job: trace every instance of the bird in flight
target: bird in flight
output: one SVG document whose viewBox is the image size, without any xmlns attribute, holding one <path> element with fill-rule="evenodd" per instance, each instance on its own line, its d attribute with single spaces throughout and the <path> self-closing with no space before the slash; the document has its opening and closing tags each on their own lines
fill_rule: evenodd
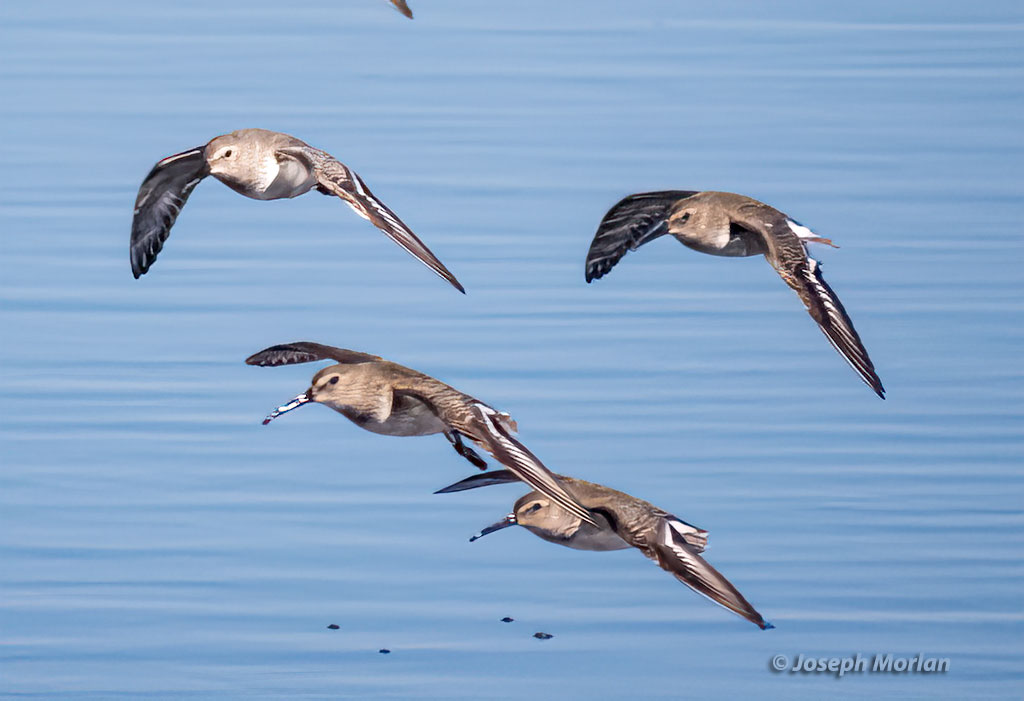
<svg viewBox="0 0 1024 701">
<path fill-rule="evenodd" d="M 138 278 L 149 270 L 162 248 L 182 208 L 195 187 L 210 174 L 243 196 L 258 200 L 269 200 L 296 197 L 312 190 L 341 198 L 361 217 L 369 221 L 392 240 L 461 292 L 466 291 L 456 278 L 427 247 L 389 208 L 372 193 L 358 174 L 329 154 L 287 134 L 260 129 L 242 129 L 213 139 L 205 145 L 170 156 L 158 162 L 143 181 L 136 198 L 130 243 L 130 258 L 133 275 Z"/>
<path fill-rule="evenodd" d="M 296 342 L 269 347 L 249 357 L 246 364 L 269 367 L 327 360 L 335 361 L 315 374 L 308 389 L 268 415 L 263 424 L 309 403 L 320 403 L 340 413 L 361 428 L 379 434 L 395 436 L 417 436 L 443 434 L 458 453 L 480 469 L 486 469 L 487 463 L 463 441 L 463 436 L 486 450 L 520 479 L 583 521 L 594 523 L 593 519 L 540 460 L 514 436 L 518 426 L 510 416 L 428 375 L 370 354 L 309 342 Z"/>
<path fill-rule="evenodd" d="M 502 520 L 486 528 L 469 540 L 474 541 L 492 532 L 517 525 L 550 542 L 579 550 L 606 551 L 636 548 L 694 591 L 756 625 L 763 630 L 773 628 L 728 580 L 702 557 L 709 533 L 645 501 L 605 486 L 558 474 L 558 479 L 589 511 L 597 523 L 586 523 L 537 491 L 530 492 L 517 500 L 511 512 Z M 448 493 L 517 481 L 517 477 L 506 469 L 475 475 L 435 492 Z"/>
<path fill-rule="evenodd" d="M 871 360 L 850 318 L 838 297 L 822 277 L 820 263 L 810 256 L 807 244 L 818 243 L 836 247 L 831 240 L 821 237 L 774 207 L 740 194 L 710 191 L 662 191 L 629 195 L 610 209 L 601 222 L 587 254 L 585 274 L 587 283 L 605 276 L 626 253 L 667 234 L 694 250 L 716 256 L 737 257 L 763 255 L 788 286 L 794 290 L 829 341 L 867 385 L 881 398 L 885 399 L 885 391 Z"/>
</svg>

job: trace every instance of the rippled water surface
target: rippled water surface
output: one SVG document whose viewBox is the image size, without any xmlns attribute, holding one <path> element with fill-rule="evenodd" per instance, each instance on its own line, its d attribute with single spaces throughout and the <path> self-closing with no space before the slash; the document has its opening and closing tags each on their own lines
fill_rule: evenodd
<svg viewBox="0 0 1024 701">
<path fill-rule="evenodd" d="M 507 697 L 1020 697 L 1024 690 L 1022 266 L 1024 262 L 1024 10 L 1018 2 L 484 2 L 413 1 L 414 22 L 377 0 L 304 2 L 8 3 L 0 7 L 0 394 L 4 410 L 0 483 L 0 694 L 62 698 Z M 306 388 L 313 366 L 259 370 L 241 362 L 260 347 L 303 338 L 368 351 L 423 370 L 514 414 L 524 440 L 552 469 L 629 491 L 712 531 L 708 557 L 778 629 L 764 632 L 700 599 L 634 551 L 595 553 L 558 548 L 515 528 L 469 545 L 466 537 L 503 515 L 524 489 L 514 485 L 438 497 L 430 492 L 474 471 L 439 437 L 397 440 L 361 431 L 323 407 L 306 408 L 262 428 L 264 413 Z M 883 403 L 856 379 L 764 260 L 703 257 L 666 238 L 628 256 L 607 279 L 585 285 L 582 259 L 602 213 L 625 193 L 666 188 L 740 191 L 776 205 L 843 247 L 818 251 L 830 283 L 846 303 L 890 393 Z M 245 200 L 212 179 L 197 188 L 152 272 L 134 281 L 126 252 L 135 191 L 155 160 L 247 125 L 290 132 L 348 162 L 459 276 L 469 293 L 461 297 L 335 200 L 315 195 L 275 203 Z M 831 656 L 861 652 L 950 657 L 947 675 L 778 675 L 767 668 L 773 654 Z"/>
</svg>

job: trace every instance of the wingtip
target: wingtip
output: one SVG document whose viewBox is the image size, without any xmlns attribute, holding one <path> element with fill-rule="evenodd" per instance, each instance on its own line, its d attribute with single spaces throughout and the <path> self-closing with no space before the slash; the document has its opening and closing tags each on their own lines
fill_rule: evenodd
<svg viewBox="0 0 1024 701">
<path fill-rule="evenodd" d="M 775 625 L 769 622 L 762 622 L 764 623 L 758 626 L 762 630 L 766 630 L 775 629 Z"/>
<path fill-rule="evenodd" d="M 414 255 L 435 272 L 440 277 L 447 282 L 462 294 L 466 294 L 465 288 L 452 272 L 448 269 L 435 256 L 433 262 L 427 260 L 414 253 Z"/>
<path fill-rule="evenodd" d="M 246 358 L 244 362 L 247 365 L 259 367 L 272 367 L 276 364 L 268 357 L 269 353 L 283 349 L 291 344 L 275 344 L 259 351 Z"/>
<path fill-rule="evenodd" d="M 600 264 L 588 265 L 585 274 L 585 279 L 588 284 L 605 276 L 611 270 L 611 266 L 604 270 Z"/>
<path fill-rule="evenodd" d="M 408 7 L 407 3 L 403 0 L 392 0 L 392 4 L 396 10 L 409 19 L 413 19 L 413 11 Z"/>
<path fill-rule="evenodd" d="M 465 288 L 453 274 L 435 257 L 433 261 L 425 259 L 419 255 L 410 251 L 414 256 L 426 265 L 432 270 L 442 279 L 448 282 L 450 285 L 463 294 L 466 294 Z"/>
<path fill-rule="evenodd" d="M 132 272 L 134 279 L 138 279 L 148 271 L 148 266 L 146 266 L 144 261 L 139 259 L 135 252 L 136 251 L 131 251 L 130 258 L 130 263 Z"/>
</svg>

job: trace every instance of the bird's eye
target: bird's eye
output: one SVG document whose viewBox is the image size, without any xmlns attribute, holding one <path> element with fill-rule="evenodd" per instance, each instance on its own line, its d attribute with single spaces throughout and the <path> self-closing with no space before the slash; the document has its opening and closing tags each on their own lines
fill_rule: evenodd
<svg viewBox="0 0 1024 701">
<path fill-rule="evenodd" d="M 682 224 L 686 222 L 690 217 L 690 214 L 691 213 L 687 212 L 678 218 L 678 223 Z"/>
<path fill-rule="evenodd" d="M 223 156 L 226 158 L 230 158 L 232 154 L 232 149 L 229 149 L 224 152 Z"/>
<path fill-rule="evenodd" d="M 328 383 L 332 385 L 333 385 L 337 384 L 339 380 L 339 376 L 333 376 L 329 381 Z"/>
<path fill-rule="evenodd" d="M 535 503 L 529 507 L 526 511 L 527 514 L 531 514 L 541 509 L 541 504 L 539 503 Z"/>
</svg>

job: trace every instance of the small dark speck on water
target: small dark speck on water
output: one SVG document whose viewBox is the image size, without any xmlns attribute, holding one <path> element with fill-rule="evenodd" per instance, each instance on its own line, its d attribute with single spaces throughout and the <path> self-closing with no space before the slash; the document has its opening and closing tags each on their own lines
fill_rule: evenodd
<svg viewBox="0 0 1024 701">
<path fill-rule="evenodd" d="M 332 630 L 336 630 L 340 628 L 340 626 L 332 623 L 327 626 L 327 628 Z"/>
<path fill-rule="evenodd" d="M 391 653 L 390 649 L 383 648 L 379 650 L 380 655 L 381 654 L 389 654 Z"/>
<path fill-rule="evenodd" d="M 509 623 L 514 621 L 514 619 L 510 617 L 504 617 L 500 620 L 505 623 Z"/>
<path fill-rule="evenodd" d="M 555 636 L 551 634 L 541 632 L 537 632 L 532 636 L 541 640 L 545 640 L 550 639 Z"/>
</svg>

